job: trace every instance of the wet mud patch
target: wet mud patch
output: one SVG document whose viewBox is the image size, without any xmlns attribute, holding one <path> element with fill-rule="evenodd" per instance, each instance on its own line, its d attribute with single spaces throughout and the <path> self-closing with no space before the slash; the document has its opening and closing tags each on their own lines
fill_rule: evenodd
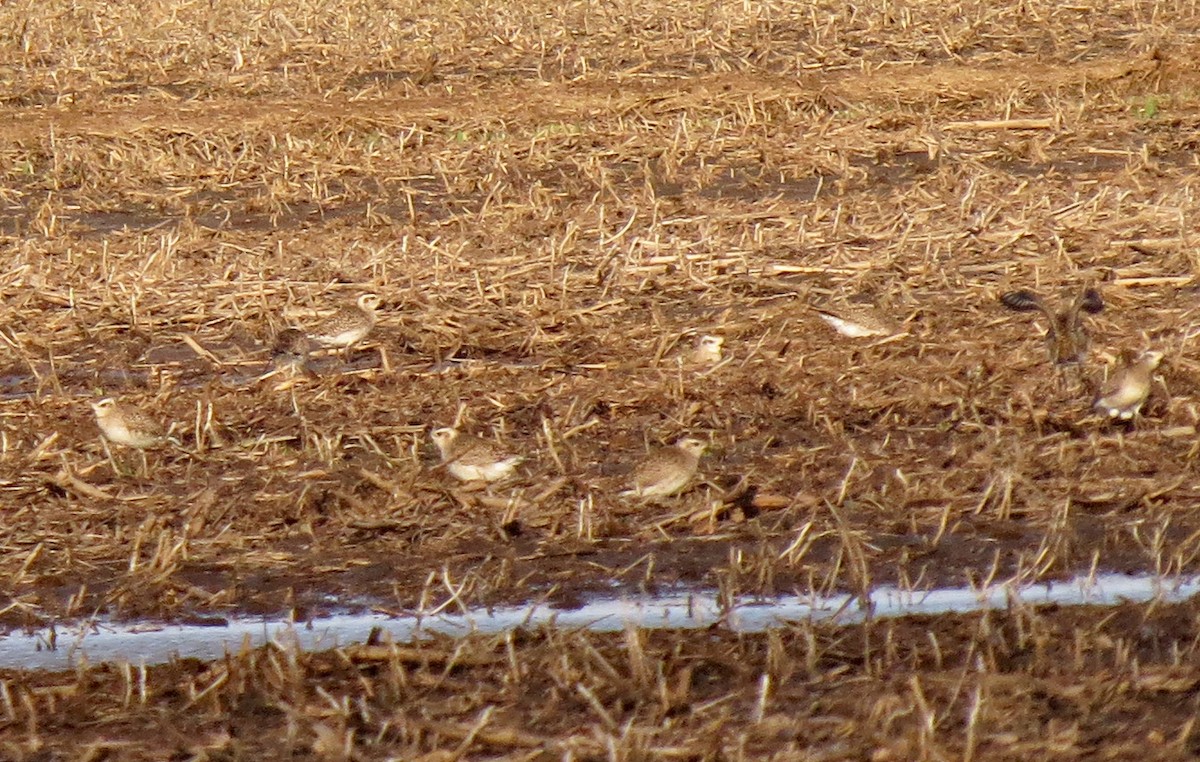
<svg viewBox="0 0 1200 762">
<path fill-rule="evenodd" d="M 84 621 L 136 626 L 373 611 L 444 611 L 537 603 L 565 616 L 596 600 L 704 589 L 717 600 L 843 594 L 1068 579 L 1097 571 L 1194 576 L 1200 547 L 1197 439 L 1195 127 L 1200 121 L 1195 8 L 1124 0 L 1085 10 L 1037 0 L 1014 4 L 637 4 L 611 8 L 569 0 L 328 9 L 282 0 L 268 10 L 225 3 L 2 4 L 0 69 L 11 91 L 0 107 L 0 624 L 43 633 Z M 1102 609 L 1012 602 L 1002 610 L 842 624 L 798 623 L 763 633 L 539 630 L 391 645 L 380 633 L 358 648 L 299 654 L 278 643 L 209 660 L 79 666 L 68 672 L 5 671 L 0 677 L 0 757 L 147 758 L 502 759 L 625 758 L 1031 759 L 1053 756 L 1171 759 L 1195 756 L 1194 600 Z M 313 324 L 369 290 L 385 305 L 369 342 L 290 378 L 268 372 L 268 349 L 280 329 Z M 1091 348 L 1075 368 L 1049 362 L 1043 315 L 1013 315 L 997 297 L 1019 288 L 1057 297 L 1093 285 L 1107 306 L 1084 320 Z M 428 431 L 452 424 L 527 456 L 512 480 L 483 489 L 456 483 L 437 462 Z M 687 435 L 710 445 L 688 491 L 654 504 L 619 495 L 646 449 Z M 1137 420 L 1115 427 L 1092 411 L 1092 399 L 1128 356 L 1151 348 L 1165 357 Z M 174 443 L 144 454 L 102 444 L 88 402 L 114 394 L 170 428 Z M 868 311 L 885 334 L 837 334 L 826 313 Z M 697 365 L 693 349 L 705 334 L 725 339 L 721 362 Z"/>
</svg>

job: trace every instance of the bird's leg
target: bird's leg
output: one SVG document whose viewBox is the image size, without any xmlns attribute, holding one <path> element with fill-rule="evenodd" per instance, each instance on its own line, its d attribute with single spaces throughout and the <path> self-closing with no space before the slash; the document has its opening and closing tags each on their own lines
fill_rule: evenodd
<svg viewBox="0 0 1200 762">
<path fill-rule="evenodd" d="M 113 471 L 115 475 L 120 476 L 126 475 L 125 473 L 118 464 L 105 438 L 101 436 L 101 443 Z"/>
</svg>

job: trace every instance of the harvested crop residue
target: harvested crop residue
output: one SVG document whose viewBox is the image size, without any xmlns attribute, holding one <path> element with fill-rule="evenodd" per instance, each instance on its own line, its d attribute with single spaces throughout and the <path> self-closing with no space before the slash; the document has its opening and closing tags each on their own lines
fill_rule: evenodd
<svg viewBox="0 0 1200 762">
<path fill-rule="evenodd" d="M 93 759 L 503 759 L 514 760 L 587 759 L 1021 759 L 1061 757 L 1185 759 L 1200 752 L 1195 726 L 1196 603 L 1106 609 L 1017 607 L 1006 613 L 884 620 L 851 627 L 799 626 L 764 634 L 734 635 L 720 628 L 700 632 L 638 631 L 603 634 L 547 630 L 396 646 L 376 642 L 313 655 L 271 646 L 208 663 L 186 660 L 145 670 L 109 665 L 56 674 L 4 673 L 4 756 L 28 760 L 86 753 Z"/>
<path fill-rule="evenodd" d="M 1087 569 L 1195 571 L 1200 542 L 1194 349 L 1196 285 L 1197 10 L 1124 0 L 1089 8 L 1050 3 L 644 3 L 626 7 L 567 2 L 345 4 L 336 11 L 295 0 L 263 6 L 217 3 L 9 3 L 0 8 L 3 50 L 0 312 L 0 503 L 5 531 L 0 573 L 11 625 L 90 615 L 172 618 L 239 612 L 315 612 L 335 601 L 404 609 L 548 599 L 565 606 L 592 592 L 704 585 L 732 594 L 863 589 L 879 581 L 919 586 L 1010 576 L 1060 576 Z M 381 295 L 380 322 L 363 344 L 264 379 L 276 332 L 310 326 L 367 291 Z M 1107 309 L 1084 318 L 1092 349 L 1082 366 L 1053 368 L 1040 335 L 1047 320 L 1001 307 L 1000 293 L 1026 287 L 1057 300 L 1089 283 L 1101 291 Z M 526 456 L 514 478 L 481 489 L 458 483 L 438 464 L 428 431 L 452 424 Z M 692 490 L 649 504 L 618 496 L 646 449 L 687 435 L 709 443 Z M 1166 354 L 1149 401 L 1131 427 L 1113 427 L 1091 412 L 1091 399 L 1120 355 L 1148 347 Z M 173 427 L 177 445 L 145 453 L 102 447 L 88 402 L 118 397 Z M 817 311 L 874 311 L 882 332 L 858 337 L 838 334 Z M 721 359 L 697 361 L 693 348 L 703 334 L 724 338 Z"/>
</svg>

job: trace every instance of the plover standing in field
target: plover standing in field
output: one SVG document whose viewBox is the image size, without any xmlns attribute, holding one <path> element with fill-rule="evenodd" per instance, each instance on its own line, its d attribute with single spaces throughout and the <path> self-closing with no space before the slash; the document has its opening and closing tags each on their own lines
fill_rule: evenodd
<svg viewBox="0 0 1200 762">
<path fill-rule="evenodd" d="M 376 323 L 376 310 L 380 304 L 380 297 L 373 293 L 366 293 L 359 296 L 354 307 L 344 307 L 329 317 L 310 333 L 311 338 L 323 347 L 346 351 L 355 344 L 366 338 Z"/>
<path fill-rule="evenodd" d="M 720 363 L 723 358 L 723 347 L 725 340 L 722 336 L 705 335 L 699 337 L 689 359 L 690 363 L 696 366 L 712 366 Z"/>
<path fill-rule="evenodd" d="M 155 448 L 167 442 L 165 432 L 161 424 L 135 406 L 120 402 L 112 398 L 105 398 L 91 404 L 98 426 L 106 439 L 113 443 L 141 450 Z"/>
<path fill-rule="evenodd" d="M 1081 313 L 1096 314 L 1103 310 L 1104 302 L 1099 292 L 1094 288 L 1082 288 L 1070 303 L 1055 312 L 1039 294 L 1027 289 L 1023 289 L 1002 294 L 999 300 L 1008 308 L 1017 311 L 1040 311 L 1046 316 L 1049 322 L 1045 338 L 1052 363 L 1057 365 L 1079 363 L 1086 359 L 1090 342 L 1088 331 L 1082 321 Z"/>
<path fill-rule="evenodd" d="M 160 447 L 168 441 L 164 428 L 159 422 L 135 406 L 120 402 L 112 398 L 105 398 L 91 404 L 98 425 L 105 441 L 138 450 L 140 454 L 144 473 L 147 468 L 144 450 Z M 117 470 L 112 454 L 108 452 L 113 468 Z"/>
<path fill-rule="evenodd" d="M 492 482 L 505 478 L 525 459 L 521 456 L 514 455 L 495 442 L 462 432 L 449 426 L 432 430 L 431 436 L 440 453 L 442 463 L 450 474 L 465 482 L 479 481 Z"/>
<path fill-rule="evenodd" d="M 850 338 L 885 337 L 897 335 L 900 331 L 897 326 L 877 309 L 867 304 L 847 304 L 835 306 L 813 307 L 819 317 L 842 335 Z"/>
<path fill-rule="evenodd" d="M 708 334 L 699 335 L 693 342 L 686 341 L 687 333 L 682 336 L 665 337 L 660 341 L 659 350 L 655 357 L 655 362 L 664 357 L 668 366 L 691 371 L 704 372 L 712 370 L 728 361 L 724 354 L 725 337 Z"/>
<path fill-rule="evenodd" d="M 1139 355 L 1135 361 L 1118 371 L 1103 388 L 1094 403 L 1094 409 L 1114 420 L 1129 421 L 1138 415 L 1149 396 L 1154 373 L 1163 359 L 1163 353 L 1147 349 Z"/>
<path fill-rule="evenodd" d="M 621 492 L 620 495 L 647 498 L 668 497 L 682 490 L 691 480 L 697 471 L 700 458 L 707 448 L 706 443 L 698 439 L 684 436 L 669 447 L 657 448 L 649 453 L 635 469 L 631 480 L 632 488 Z"/>
</svg>

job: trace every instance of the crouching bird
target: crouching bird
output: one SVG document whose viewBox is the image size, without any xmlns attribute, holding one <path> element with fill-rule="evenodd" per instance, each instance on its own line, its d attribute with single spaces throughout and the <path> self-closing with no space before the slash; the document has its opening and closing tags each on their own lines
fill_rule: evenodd
<svg viewBox="0 0 1200 762">
<path fill-rule="evenodd" d="M 1163 359 L 1163 353 L 1152 350 L 1145 350 L 1134 361 L 1117 371 L 1102 388 L 1093 405 L 1095 410 L 1113 420 L 1120 421 L 1130 421 L 1138 415 L 1149 396 L 1153 379 L 1153 375 Z"/>
<path fill-rule="evenodd" d="M 646 498 L 668 497 L 681 491 L 691 480 L 697 471 L 700 458 L 707 448 L 706 442 L 688 436 L 680 439 L 670 446 L 656 449 L 650 452 L 634 470 L 632 478 L 632 488 L 621 492 L 621 496 L 632 496 Z"/>
<path fill-rule="evenodd" d="M 445 427 L 432 430 L 431 436 L 440 453 L 442 463 L 451 475 L 464 482 L 492 482 L 507 478 L 525 458 L 512 454 L 496 442 L 460 432 L 456 428 Z"/>
</svg>

